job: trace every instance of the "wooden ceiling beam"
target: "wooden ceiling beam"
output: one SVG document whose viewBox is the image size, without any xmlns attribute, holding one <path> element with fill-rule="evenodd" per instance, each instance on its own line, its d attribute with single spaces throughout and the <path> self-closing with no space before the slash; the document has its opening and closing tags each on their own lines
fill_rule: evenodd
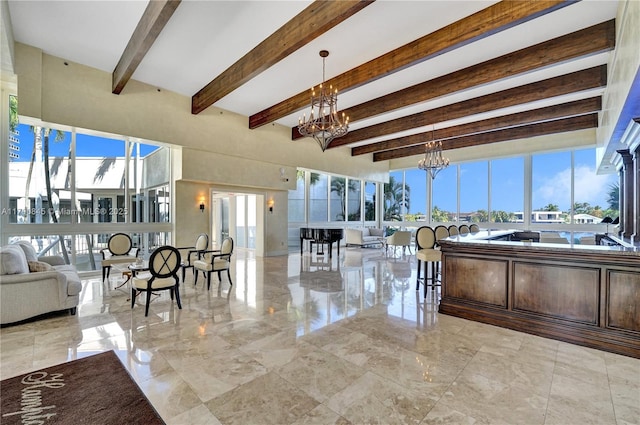
<svg viewBox="0 0 640 425">
<path fill-rule="evenodd" d="M 352 148 L 352 156 L 362 154 L 397 149 L 417 145 L 421 145 L 432 140 L 436 141 L 476 134 L 545 121 L 587 114 L 600 111 L 602 107 L 601 96 L 589 98 L 511 114 L 444 128 L 433 131 L 429 131 L 359 147 Z"/>
<path fill-rule="evenodd" d="M 589 56 L 611 50 L 615 44 L 615 22 L 611 20 L 561 37 L 514 52 L 493 59 L 395 92 L 361 104 L 343 111 L 349 116 L 352 122 L 464 90 L 576 58 Z M 333 141 L 328 147 L 337 147 L 390 133 L 381 133 L 379 124 L 350 132 L 346 135 Z M 302 137 L 295 126 L 292 130 L 293 140 Z"/>
<path fill-rule="evenodd" d="M 155 0 L 149 2 L 114 70 L 112 74 L 112 94 L 120 94 L 147 53 L 181 2 L 181 0 Z"/>
<path fill-rule="evenodd" d="M 454 138 L 442 141 L 442 150 L 448 150 L 483 145 L 500 142 L 573 131 L 590 128 L 596 128 L 598 125 L 598 113 L 583 115 L 504 129 Z M 397 149 L 374 153 L 373 158 L 373 162 L 424 154 L 424 146 L 419 145 Z"/>
<path fill-rule="evenodd" d="M 607 83 L 607 64 L 567 74 L 463 101 L 389 121 L 361 129 L 369 134 L 393 134 L 411 128 L 415 128 L 509 107 L 587 90 L 605 87 Z M 381 150 L 376 146 L 384 141 L 352 148 L 352 156 L 355 150 L 358 154 L 370 153 Z M 357 129 L 354 133 L 361 131 Z"/>
<path fill-rule="evenodd" d="M 341 92 L 345 92 L 429 59 L 510 28 L 574 3 L 575 1 L 502 1 L 420 38 L 333 78 L 326 83 L 338 88 Z M 256 128 L 286 116 L 307 106 L 309 102 L 309 91 L 307 90 L 251 116 L 249 120 L 249 128 Z"/>
<path fill-rule="evenodd" d="M 334 1 L 316 0 L 310 5 L 228 68 L 195 94 L 192 98 L 192 114 L 198 114 L 228 94 L 300 48 L 369 5 L 374 0 L 344 1 Z"/>
</svg>

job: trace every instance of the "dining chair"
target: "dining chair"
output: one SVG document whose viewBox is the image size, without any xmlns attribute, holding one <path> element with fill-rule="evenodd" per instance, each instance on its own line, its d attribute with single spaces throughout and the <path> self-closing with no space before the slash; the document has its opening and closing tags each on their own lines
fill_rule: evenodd
<svg viewBox="0 0 640 425">
<path fill-rule="evenodd" d="M 464 224 L 458 227 L 459 233 L 461 235 L 466 235 L 470 233 L 470 229 L 468 225 Z"/>
<path fill-rule="evenodd" d="M 182 309 L 180 300 L 178 271 L 181 263 L 181 256 L 179 251 L 175 247 L 169 246 L 163 246 L 156 249 L 151 255 L 149 262 L 149 273 L 140 274 L 132 278 L 132 285 L 131 308 L 134 308 L 136 297 L 142 292 L 147 292 L 145 311 L 145 316 L 148 316 L 149 308 L 152 292 L 162 290 L 169 290 L 171 299 L 175 299 L 179 309 Z"/>
<path fill-rule="evenodd" d="M 220 283 L 222 282 L 221 272 L 226 270 L 230 284 L 233 285 L 230 273 L 231 257 L 233 253 L 234 245 L 233 238 L 227 237 L 222 242 L 220 250 L 206 250 L 201 253 L 199 259 L 194 262 L 194 285 L 197 285 L 198 272 L 200 271 L 207 275 L 207 289 L 210 290 L 211 276 L 212 272 L 217 272 Z"/>
<path fill-rule="evenodd" d="M 209 242 L 209 236 L 205 233 L 201 233 L 196 239 L 194 246 L 186 247 L 182 247 L 176 248 L 181 251 L 188 250 L 186 255 L 181 263 L 182 277 L 182 281 L 184 284 L 186 272 L 186 269 L 191 269 L 195 275 L 195 272 L 193 262 L 199 258 L 203 252 L 207 250 Z"/>
<path fill-rule="evenodd" d="M 424 298 L 427 298 L 427 287 L 431 286 L 432 290 L 441 285 L 437 278 L 436 266 L 441 260 L 441 251 L 436 248 L 436 235 L 434 229 L 428 226 L 421 226 L 416 233 L 416 247 L 417 271 L 416 292 L 422 282 L 424 286 Z M 428 267 L 429 261 L 431 264 L 431 278 L 428 277 Z M 421 278 L 421 264 L 424 263 L 424 278 Z M 427 283 L 430 279 L 431 284 Z"/>
<path fill-rule="evenodd" d="M 109 237 L 107 244 L 107 248 L 100 250 L 102 257 L 102 280 L 108 279 L 109 277 L 111 266 L 115 264 L 128 263 L 136 262 L 139 248 L 133 246 L 130 236 L 124 233 L 115 233 Z"/>
<path fill-rule="evenodd" d="M 459 234 L 458 227 L 454 224 L 453 224 L 448 227 L 449 235 L 451 236 L 455 236 Z"/>
<path fill-rule="evenodd" d="M 476 233 L 480 231 L 479 225 L 476 223 L 474 223 L 469 226 L 469 228 L 471 233 Z"/>
</svg>

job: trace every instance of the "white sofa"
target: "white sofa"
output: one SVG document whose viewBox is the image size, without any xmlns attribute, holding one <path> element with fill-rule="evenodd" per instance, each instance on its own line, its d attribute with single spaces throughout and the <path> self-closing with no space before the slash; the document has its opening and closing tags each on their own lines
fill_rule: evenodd
<svg viewBox="0 0 640 425">
<path fill-rule="evenodd" d="M 37 257 L 36 251 L 31 244 L 25 241 L 0 247 L 0 325 L 17 322 L 51 312 L 69 310 L 72 315 L 76 313 L 80 293 L 82 288 L 81 281 L 74 266 L 64 264 L 63 258 L 56 256 Z"/>
<path fill-rule="evenodd" d="M 384 235 L 384 229 L 370 228 L 346 228 L 346 246 L 360 246 L 360 247 L 383 243 Z"/>
</svg>

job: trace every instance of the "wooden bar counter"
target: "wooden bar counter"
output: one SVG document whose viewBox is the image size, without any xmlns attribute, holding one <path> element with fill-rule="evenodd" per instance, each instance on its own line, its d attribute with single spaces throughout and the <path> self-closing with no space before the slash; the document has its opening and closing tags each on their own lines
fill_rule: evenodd
<svg viewBox="0 0 640 425">
<path fill-rule="evenodd" d="M 640 359 L 640 249 L 615 246 L 573 245 L 487 240 L 493 236 L 484 234 L 453 237 L 440 241 L 442 252 L 442 297 L 439 309 L 441 313 L 455 316 L 634 357 Z"/>
</svg>

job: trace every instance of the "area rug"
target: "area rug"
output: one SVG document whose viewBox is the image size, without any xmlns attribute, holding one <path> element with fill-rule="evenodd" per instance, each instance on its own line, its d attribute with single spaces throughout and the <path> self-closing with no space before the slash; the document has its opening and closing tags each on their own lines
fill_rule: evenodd
<svg viewBox="0 0 640 425">
<path fill-rule="evenodd" d="M 21 424 L 165 424 L 112 350 L 102 353 L 0 381 L 0 397 L 1 401 L 0 420 L 1 425 Z"/>
</svg>

